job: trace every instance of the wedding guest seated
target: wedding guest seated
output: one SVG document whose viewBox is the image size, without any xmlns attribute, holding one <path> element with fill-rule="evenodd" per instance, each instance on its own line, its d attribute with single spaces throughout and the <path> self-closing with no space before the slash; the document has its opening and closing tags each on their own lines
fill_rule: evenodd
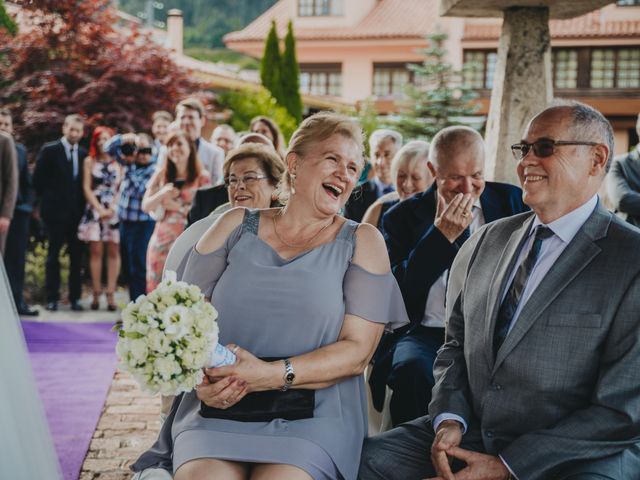
<svg viewBox="0 0 640 480">
<path fill-rule="evenodd" d="M 199 187 L 210 183 L 210 174 L 204 169 L 199 161 L 195 144 L 185 132 L 180 131 L 171 134 L 167 141 L 167 161 L 158 168 L 150 180 L 142 202 L 142 209 L 156 220 L 156 224 L 148 246 L 147 255 L 147 276 L 146 289 L 150 293 L 162 279 L 162 272 L 166 258 L 175 239 L 184 231 L 187 221 L 187 214 L 196 191 Z"/>
<path fill-rule="evenodd" d="M 283 158 L 286 147 L 285 141 L 280 129 L 275 121 L 270 118 L 263 116 L 259 116 L 252 119 L 250 123 L 250 133 L 257 133 L 263 135 L 271 141 L 277 153 Z"/>
<path fill-rule="evenodd" d="M 277 205 L 274 195 L 285 168 L 284 163 L 272 147 L 249 142 L 231 151 L 227 157 L 223 166 L 223 172 L 227 189 L 228 201 L 219 207 L 206 217 L 189 226 L 175 241 L 166 259 L 164 271 L 172 270 L 178 273 L 179 279 L 182 275 L 189 252 L 205 232 L 217 219 L 224 212 L 238 206 L 254 209 L 268 208 Z"/>
<path fill-rule="evenodd" d="M 192 225 L 199 220 L 203 219 L 218 208 L 228 203 L 229 195 L 228 197 L 227 185 L 223 183 L 220 185 L 208 186 L 198 189 L 194 197 L 191 208 L 188 215 L 188 226 Z M 238 145 L 239 146 L 249 143 L 256 143 L 266 145 L 273 148 L 273 144 L 268 138 L 261 134 L 257 133 L 248 133 L 240 137 Z"/>
<path fill-rule="evenodd" d="M 257 210 L 235 208 L 223 214 L 199 241 L 189 256 L 183 280 L 199 285 L 219 313 L 220 343 L 227 344 L 238 357 L 235 365 L 206 370 L 205 381 L 194 390 L 177 397 L 156 443 L 133 464 L 133 471 L 156 468 L 172 472 L 175 479 L 224 479 L 228 480 L 278 478 L 291 480 L 356 479 L 362 443 L 367 432 L 364 372 L 384 328 L 402 325 L 407 321 L 399 289 L 391 273 L 382 236 L 373 226 L 354 223 L 338 215 L 362 170 L 362 132 L 356 120 L 327 111 L 307 118 L 293 135 L 286 159 L 287 168 L 281 198 L 286 207 Z"/>
<path fill-rule="evenodd" d="M 412 324 L 406 332 L 399 332 L 385 337 L 376 357 L 370 380 L 374 405 L 380 409 L 387 384 L 393 391 L 390 404 L 391 419 L 394 426 L 426 414 L 433 386 L 433 363 L 437 352 L 444 340 L 444 320 L 446 283 L 449 269 L 460 247 L 469 235 L 486 223 L 522 212 L 526 209 L 521 199 L 522 193 L 518 186 L 484 181 L 484 141 L 478 132 L 468 127 L 456 126 L 443 129 L 435 135 L 430 146 L 428 167 L 435 180 L 431 188 L 410 198 L 390 209 L 382 219 L 382 225 L 393 270 L 401 289 Z"/>
<path fill-rule="evenodd" d="M 434 177 L 427 167 L 429 147 L 427 142 L 416 140 L 408 143 L 399 150 L 394 157 L 391 164 L 391 176 L 394 180 L 395 190 L 386 194 L 379 198 L 368 208 L 363 217 L 362 222 L 371 224 L 381 230 L 381 217 L 393 206 L 417 193 L 422 192 L 431 186 Z"/>
<path fill-rule="evenodd" d="M 373 132 L 369 139 L 370 162 L 375 175 L 370 179 L 361 183 L 355 190 L 345 206 L 345 217 L 360 222 L 370 205 L 383 195 L 394 191 L 394 180 L 391 174 L 391 161 L 402 146 L 403 139 L 400 133 L 390 129 L 380 129 Z"/>
</svg>

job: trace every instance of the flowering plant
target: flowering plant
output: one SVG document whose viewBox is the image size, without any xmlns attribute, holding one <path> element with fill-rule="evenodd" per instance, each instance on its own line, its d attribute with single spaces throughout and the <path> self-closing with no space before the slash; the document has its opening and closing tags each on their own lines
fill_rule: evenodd
<svg viewBox="0 0 640 480">
<path fill-rule="evenodd" d="M 176 273 L 169 271 L 156 289 L 147 295 L 142 295 L 123 309 L 121 319 L 114 328 L 118 330 L 119 339 L 116 348 L 122 369 L 131 373 L 145 391 L 167 395 L 174 395 L 191 390 L 203 380 L 203 367 L 235 363 L 235 354 L 218 344 L 217 311 L 205 298 L 198 286 L 176 280 Z"/>
</svg>

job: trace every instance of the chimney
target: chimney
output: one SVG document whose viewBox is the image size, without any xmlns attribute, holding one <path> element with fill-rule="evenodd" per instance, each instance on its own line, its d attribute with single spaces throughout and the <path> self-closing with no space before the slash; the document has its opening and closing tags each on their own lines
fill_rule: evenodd
<svg viewBox="0 0 640 480">
<path fill-rule="evenodd" d="M 183 15 L 181 10 L 177 9 L 170 9 L 167 14 L 167 27 L 169 44 L 169 48 L 173 49 L 178 55 L 183 55 Z"/>
</svg>

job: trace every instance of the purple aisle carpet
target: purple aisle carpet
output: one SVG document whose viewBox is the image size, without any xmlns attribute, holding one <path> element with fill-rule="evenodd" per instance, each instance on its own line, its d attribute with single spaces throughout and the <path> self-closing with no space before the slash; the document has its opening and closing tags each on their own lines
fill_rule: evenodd
<svg viewBox="0 0 640 480">
<path fill-rule="evenodd" d="M 82 464 L 101 413 L 117 364 L 115 349 L 117 337 L 111 330 L 112 324 L 102 323 L 48 323 L 23 321 L 22 325 L 35 378 L 63 475 L 64 480 L 77 480 Z"/>
</svg>

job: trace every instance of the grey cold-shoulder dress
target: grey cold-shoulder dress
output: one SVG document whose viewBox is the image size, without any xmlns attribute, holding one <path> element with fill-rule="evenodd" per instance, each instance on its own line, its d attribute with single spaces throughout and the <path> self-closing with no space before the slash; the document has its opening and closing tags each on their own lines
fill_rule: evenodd
<svg viewBox="0 0 640 480">
<path fill-rule="evenodd" d="M 235 343 L 259 357 L 283 357 L 301 355 L 337 341 L 346 313 L 395 328 L 408 322 L 400 290 L 392 274 L 373 274 L 352 263 L 357 223 L 347 220 L 334 240 L 289 259 L 283 259 L 268 244 L 258 237 L 259 211 L 246 211 L 243 223 L 232 232 L 222 248 L 205 255 L 192 250 L 182 280 L 199 285 L 219 312 L 220 344 Z M 174 472 L 185 462 L 198 458 L 213 458 L 244 462 L 290 464 L 305 470 L 315 479 L 356 479 L 363 440 L 367 432 L 366 386 L 361 375 L 316 391 L 313 418 L 289 421 L 278 419 L 268 422 L 242 422 L 201 417 L 200 403 L 193 390 L 177 398 L 155 444 L 137 460 L 131 469 L 162 468 Z"/>
</svg>

